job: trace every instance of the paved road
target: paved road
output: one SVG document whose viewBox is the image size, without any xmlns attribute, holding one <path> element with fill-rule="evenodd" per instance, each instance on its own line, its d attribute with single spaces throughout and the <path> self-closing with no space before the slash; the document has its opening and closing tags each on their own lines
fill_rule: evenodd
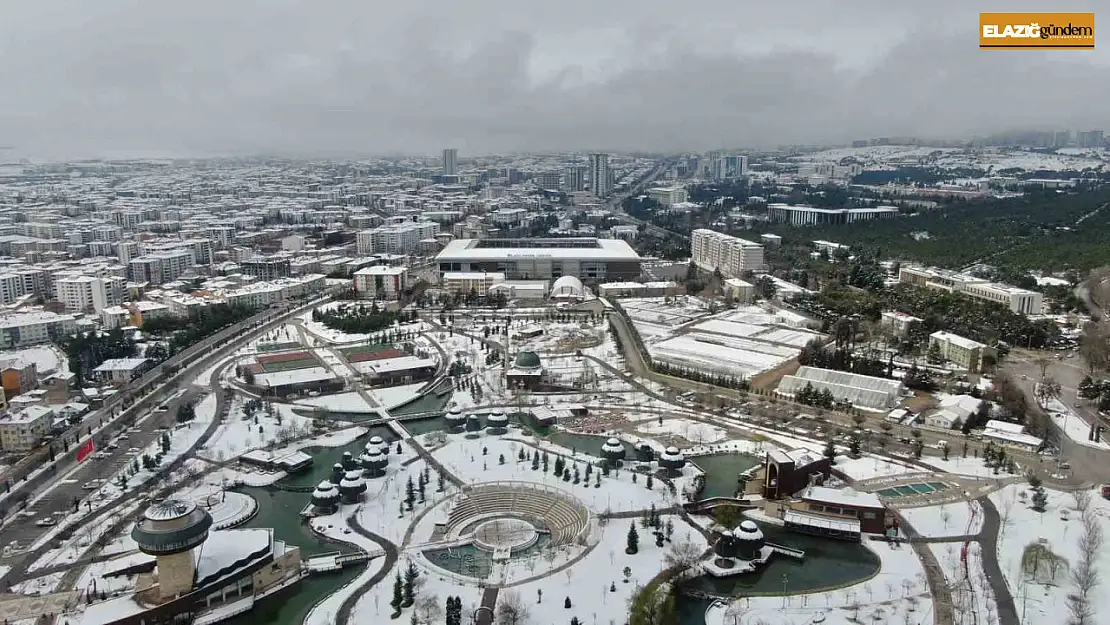
<svg viewBox="0 0 1110 625">
<path fill-rule="evenodd" d="M 1003 575 L 998 558 L 998 536 L 1001 529 L 1001 519 L 998 511 L 988 497 L 983 497 L 978 500 L 984 515 L 984 525 L 980 535 L 980 543 L 983 567 L 987 579 L 991 586 L 996 604 L 1000 625 L 1020 625 L 1013 597 Z"/>
</svg>

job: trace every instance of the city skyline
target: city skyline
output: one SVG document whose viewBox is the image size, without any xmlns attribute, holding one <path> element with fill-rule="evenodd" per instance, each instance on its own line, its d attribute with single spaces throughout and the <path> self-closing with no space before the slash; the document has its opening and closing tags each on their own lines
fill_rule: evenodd
<svg viewBox="0 0 1110 625">
<path fill-rule="evenodd" d="M 695 15 L 670 16 L 663 5 L 573 2 L 537 13 L 492 0 L 458 9 L 419 2 L 383 10 L 351 2 L 335 2 L 326 13 L 303 1 L 271 4 L 198 2 L 167 8 L 107 0 L 98 3 L 48 2 L 12 7 L 0 30 L 0 78 L 8 87 L 0 96 L 0 144 L 16 156 L 74 158 L 90 156 L 335 155 L 403 153 L 437 154 L 448 144 L 467 155 L 527 151 L 705 151 L 733 145 L 757 148 L 791 144 L 833 145 L 869 136 L 915 136 L 938 139 L 992 134 L 1019 127 L 1094 129 L 1108 125 L 1106 115 L 1090 103 L 1105 99 L 1110 83 L 1105 52 L 984 52 L 976 49 L 977 12 L 951 1 L 927 8 L 869 3 L 848 11 L 815 1 L 798 13 L 712 1 Z M 1029 2 L 1007 3 L 1006 10 L 1043 9 Z M 1070 10 L 1095 9 L 1095 2 L 1081 2 Z M 1029 76 L 1042 77 L 1032 89 Z"/>
</svg>

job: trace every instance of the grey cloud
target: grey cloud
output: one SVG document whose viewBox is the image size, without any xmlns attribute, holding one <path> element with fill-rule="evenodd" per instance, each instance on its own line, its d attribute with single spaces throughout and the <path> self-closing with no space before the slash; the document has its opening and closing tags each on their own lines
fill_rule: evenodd
<svg viewBox="0 0 1110 625">
<path fill-rule="evenodd" d="M 575 0 L 531 3 L 485 0 L 462 3 L 422 0 L 399 3 L 274 0 L 172 3 L 130 0 L 39 0 L 6 8 L 0 24 L 0 143 L 34 155 L 71 156 L 123 151 L 190 155 L 220 153 L 433 153 L 442 146 L 457 146 L 463 154 L 516 150 L 621 149 L 667 150 L 835 142 L 876 135 L 964 136 L 1023 126 L 1082 128 L 1108 125 L 1102 104 L 1110 93 L 1110 75 L 1103 52 L 980 52 L 976 47 L 977 14 L 960 3 L 796 2 L 782 8 L 720 0 L 684 4 L 661 0 Z M 1005 4 L 999 10 L 1043 10 L 1043 6 Z"/>
</svg>

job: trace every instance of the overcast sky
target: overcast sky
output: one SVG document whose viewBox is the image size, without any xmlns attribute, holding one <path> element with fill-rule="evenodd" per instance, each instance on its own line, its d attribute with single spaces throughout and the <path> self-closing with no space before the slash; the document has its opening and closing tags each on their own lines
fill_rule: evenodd
<svg viewBox="0 0 1110 625">
<path fill-rule="evenodd" d="M 433 154 L 443 147 L 458 147 L 461 156 L 494 152 L 564 150 L 680 150 L 843 142 L 880 135 L 962 137 L 1021 127 L 1063 129 L 1110 128 L 1110 42 L 1100 36 L 1097 51 L 978 51 L 978 11 L 1045 10 L 1046 2 L 891 1 L 611 0 L 218 0 L 6 0 L 0 21 L 0 144 L 31 156 L 277 154 Z M 1079 11 L 1095 10 L 1096 1 L 1052 8 Z"/>
</svg>

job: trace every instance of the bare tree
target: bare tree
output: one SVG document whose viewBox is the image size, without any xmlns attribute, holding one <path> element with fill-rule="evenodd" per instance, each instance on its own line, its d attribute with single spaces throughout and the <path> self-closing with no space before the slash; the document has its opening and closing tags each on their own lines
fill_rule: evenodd
<svg viewBox="0 0 1110 625">
<path fill-rule="evenodd" d="M 664 555 L 664 561 L 667 567 L 672 567 L 682 569 L 686 569 L 692 567 L 701 559 L 704 549 L 693 542 L 689 540 L 685 540 L 673 543 L 669 551 Z"/>
<path fill-rule="evenodd" d="M 501 593 L 499 599 L 497 607 L 497 619 L 498 625 L 522 625 L 527 622 L 529 615 L 529 610 L 526 604 L 515 591 L 506 591 Z"/>
<path fill-rule="evenodd" d="M 438 595 L 422 595 L 418 600 L 416 606 L 416 611 L 420 616 L 421 620 L 426 623 L 433 623 L 438 622 L 442 615 L 443 611 Z"/>
<path fill-rule="evenodd" d="M 1100 583 L 1096 562 L 1103 540 L 1102 532 L 1098 517 L 1090 511 L 1082 516 L 1083 529 L 1078 541 L 1080 559 L 1071 571 L 1071 579 L 1074 585 L 1074 591 L 1067 596 L 1067 608 L 1071 616 L 1071 625 L 1087 625 L 1092 622 L 1095 613 L 1090 592 Z"/>
<path fill-rule="evenodd" d="M 1072 491 L 1072 496 L 1075 510 L 1082 514 L 1086 514 L 1092 501 L 1092 495 L 1090 490 L 1084 489 Z"/>
</svg>

